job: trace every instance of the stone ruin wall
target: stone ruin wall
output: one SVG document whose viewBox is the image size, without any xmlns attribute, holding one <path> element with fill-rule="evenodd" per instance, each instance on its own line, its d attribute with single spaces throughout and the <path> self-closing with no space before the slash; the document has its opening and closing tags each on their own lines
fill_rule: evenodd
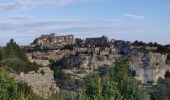
<svg viewBox="0 0 170 100">
<path fill-rule="evenodd" d="M 74 36 L 72 35 L 61 36 L 57 36 L 53 34 L 51 35 L 43 35 L 35 40 L 34 41 L 32 44 L 32 45 L 45 46 L 53 46 L 68 45 L 76 43 L 75 42 Z"/>
</svg>

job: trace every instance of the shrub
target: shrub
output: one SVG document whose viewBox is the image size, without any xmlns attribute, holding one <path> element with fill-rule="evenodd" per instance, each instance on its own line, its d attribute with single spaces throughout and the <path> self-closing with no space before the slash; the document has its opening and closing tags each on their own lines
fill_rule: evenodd
<svg viewBox="0 0 170 100">
<path fill-rule="evenodd" d="M 166 64 L 170 65 L 170 54 L 167 55 Z"/>
<path fill-rule="evenodd" d="M 39 72 L 43 75 L 45 74 L 45 73 L 43 69 Z"/>
<path fill-rule="evenodd" d="M 60 69 L 68 69 L 72 68 L 72 64 L 71 66 L 70 62 L 68 58 L 65 57 L 57 61 L 52 63 L 51 66 L 52 69 L 56 67 Z"/>
</svg>

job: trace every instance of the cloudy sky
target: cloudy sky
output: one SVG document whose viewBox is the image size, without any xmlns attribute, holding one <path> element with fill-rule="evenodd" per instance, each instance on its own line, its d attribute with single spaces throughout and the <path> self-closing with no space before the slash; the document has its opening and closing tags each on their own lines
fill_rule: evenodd
<svg viewBox="0 0 170 100">
<path fill-rule="evenodd" d="M 27 45 L 31 43 L 34 39 L 42 34 L 56 33 L 60 35 L 73 34 L 77 37 L 85 38 L 86 37 L 98 37 L 104 35 L 108 36 L 110 38 L 120 39 L 129 41 L 140 40 L 147 42 L 152 41 L 156 41 L 162 44 L 170 44 L 170 0 L 0 0 L 0 46 L 5 45 L 7 41 L 11 38 L 15 39 L 19 45 Z"/>
</svg>

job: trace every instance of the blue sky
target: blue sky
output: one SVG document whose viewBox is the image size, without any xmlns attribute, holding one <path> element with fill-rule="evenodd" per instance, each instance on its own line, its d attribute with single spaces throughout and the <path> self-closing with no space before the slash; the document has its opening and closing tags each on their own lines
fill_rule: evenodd
<svg viewBox="0 0 170 100">
<path fill-rule="evenodd" d="M 5 45 L 7 41 L 11 38 L 15 39 L 19 45 L 27 45 L 31 43 L 34 39 L 42 34 L 56 33 L 60 35 L 74 34 L 77 37 L 85 38 L 88 37 L 98 37 L 104 35 L 108 36 L 110 38 L 132 41 L 139 40 L 147 42 L 153 41 L 163 44 L 170 44 L 170 0 L 0 0 L 0 44 L 1 46 Z"/>
</svg>

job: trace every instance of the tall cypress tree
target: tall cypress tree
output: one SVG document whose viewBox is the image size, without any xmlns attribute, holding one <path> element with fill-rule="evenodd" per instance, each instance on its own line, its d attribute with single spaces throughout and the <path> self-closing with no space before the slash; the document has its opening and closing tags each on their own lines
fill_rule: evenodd
<svg viewBox="0 0 170 100">
<path fill-rule="evenodd" d="M 3 56 L 2 49 L 3 48 L 0 48 L 0 59 L 1 61 Z"/>
</svg>

